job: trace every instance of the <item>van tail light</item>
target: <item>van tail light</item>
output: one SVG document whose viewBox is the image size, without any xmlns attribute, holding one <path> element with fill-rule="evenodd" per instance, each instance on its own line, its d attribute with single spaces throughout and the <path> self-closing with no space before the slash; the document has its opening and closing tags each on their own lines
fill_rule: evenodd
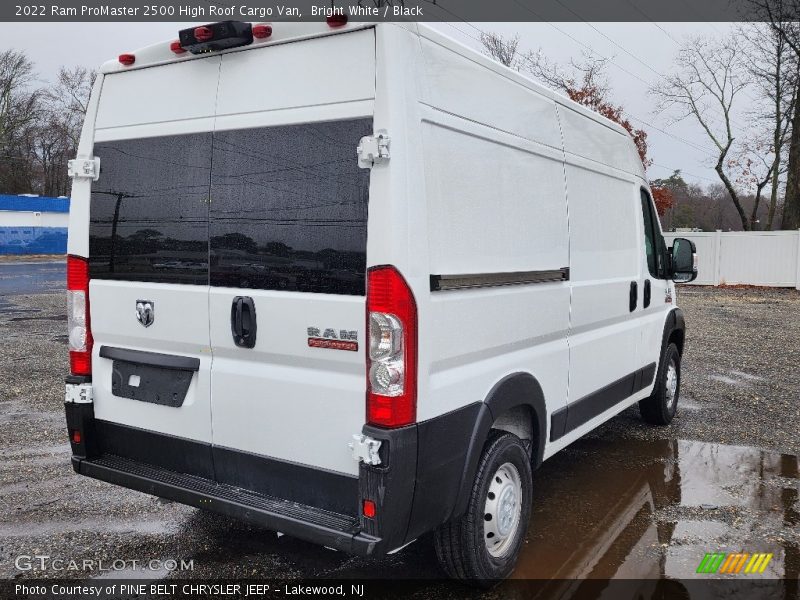
<svg viewBox="0 0 800 600">
<path fill-rule="evenodd" d="M 367 280 L 367 327 L 369 338 L 367 353 L 367 400 L 366 421 L 371 425 L 393 428 L 407 425 L 416 422 L 417 386 L 417 315 L 416 304 L 411 290 L 404 278 L 393 265 L 369 268 Z"/>
<path fill-rule="evenodd" d="M 186 53 L 186 51 L 181 45 L 181 41 L 177 40 L 170 43 L 170 49 L 173 53 L 178 54 L 182 54 Z"/>
<path fill-rule="evenodd" d="M 133 65 L 135 62 L 135 54 L 122 54 L 117 58 L 122 65 L 127 66 Z"/>
<path fill-rule="evenodd" d="M 91 375 L 91 356 L 93 341 L 90 325 L 89 306 L 89 282 L 88 263 L 87 259 L 70 255 L 67 259 L 67 283 L 68 339 L 71 374 L 76 375 Z"/>
</svg>

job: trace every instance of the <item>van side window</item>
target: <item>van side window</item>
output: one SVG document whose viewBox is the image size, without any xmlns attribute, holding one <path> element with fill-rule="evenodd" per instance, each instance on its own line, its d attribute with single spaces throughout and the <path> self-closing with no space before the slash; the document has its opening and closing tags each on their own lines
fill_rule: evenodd
<svg viewBox="0 0 800 600">
<path fill-rule="evenodd" d="M 640 192 L 645 236 L 645 248 L 650 275 L 655 278 L 665 278 L 665 264 L 666 248 L 663 236 L 661 234 L 655 210 L 649 196 L 643 188 Z"/>
</svg>

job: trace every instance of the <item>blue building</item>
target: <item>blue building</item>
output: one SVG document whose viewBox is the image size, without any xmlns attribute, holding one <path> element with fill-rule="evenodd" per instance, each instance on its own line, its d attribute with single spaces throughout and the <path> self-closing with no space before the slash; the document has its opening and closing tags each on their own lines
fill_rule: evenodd
<svg viewBox="0 0 800 600">
<path fill-rule="evenodd" d="M 63 197 L 58 198 L 35 196 L 0 195 L 0 255 L 7 254 L 65 254 L 67 246 L 67 233 L 69 210 L 69 198 Z"/>
</svg>

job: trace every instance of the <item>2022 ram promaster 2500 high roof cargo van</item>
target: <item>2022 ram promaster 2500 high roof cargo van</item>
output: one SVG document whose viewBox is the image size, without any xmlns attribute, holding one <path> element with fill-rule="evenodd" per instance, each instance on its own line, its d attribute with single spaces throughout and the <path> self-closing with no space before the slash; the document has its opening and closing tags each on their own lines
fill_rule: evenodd
<svg viewBox="0 0 800 600">
<path fill-rule="evenodd" d="M 453 576 L 485 584 L 509 575 L 524 541 L 531 504 L 531 472 L 544 460 L 635 402 L 649 423 L 667 424 L 676 412 L 685 321 L 675 304 L 674 282 L 694 278 L 693 245 L 684 239 L 666 249 L 638 152 L 624 129 L 421 24 L 348 24 L 334 18 L 327 23 L 293 24 L 217 23 L 181 31 L 179 40 L 153 45 L 105 64 L 96 80 L 73 172 L 68 271 L 70 372 L 66 388 L 66 413 L 76 472 L 244 520 L 337 549 L 363 555 L 391 552 L 432 531 L 444 571 Z"/>
</svg>

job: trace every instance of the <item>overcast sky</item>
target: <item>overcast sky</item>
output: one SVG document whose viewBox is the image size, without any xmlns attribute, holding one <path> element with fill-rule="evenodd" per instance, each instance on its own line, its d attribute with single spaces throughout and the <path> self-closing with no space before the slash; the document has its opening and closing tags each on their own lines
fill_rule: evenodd
<svg viewBox="0 0 800 600">
<path fill-rule="evenodd" d="M 472 47 L 479 48 L 480 31 L 495 31 L 506 35 L 521 34 L 520 48 L 524 50 L 541 48 L 544 54 L 556 62 L 567 64 L 571 58 L 580 59 L 583 52 L 611 59 L 608 70 L 614 101 L 623 105 L 634 125 L 647 131 L 651 158 L 655 161 L 649 170 L 649 178 L 667 177 L 674 169 L 680 169 L 687 180 L 706 185 L 719 182 L 712 168 L 710 142 L 695 123 L 690 121 L 672 124 L 667 116 L 653 114 L 653 99 L 647 95 L 648 86 L 669 70 L 680 43 L 685 37 L 697 34 L 719 36 L 728 34 L 734 26 L 724 23 L 592 23 L 470 23 L 434 24 L 436 28 Z M 52 80 L 60 65 L 96 67 L 109 58 L 154 42 L 176 38 L 178 30 L 192 24 L 180 23 L 13 23 L 2 23 L 0 27 L 0 50 L 8 48 L 23 49 L 35 63 L 42 79 Z M 740 124 L 748 119 L 746 112 L 754 107 L 743 104 L 734 119 Z"/>
</svg>

